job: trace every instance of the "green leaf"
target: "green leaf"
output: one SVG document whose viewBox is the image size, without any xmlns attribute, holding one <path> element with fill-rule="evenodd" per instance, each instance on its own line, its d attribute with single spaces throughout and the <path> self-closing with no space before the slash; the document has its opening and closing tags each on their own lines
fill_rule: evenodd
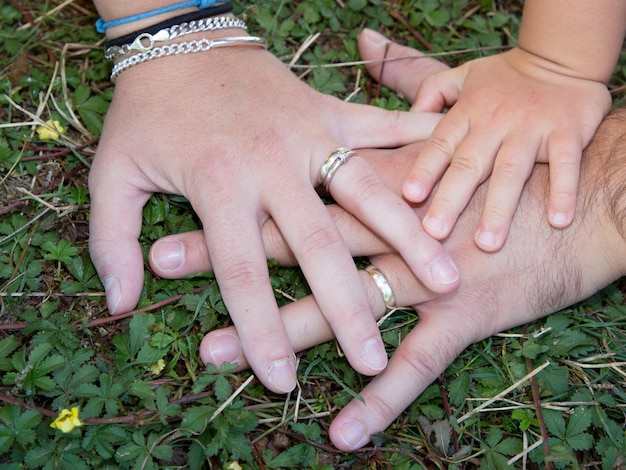
<svg viewBox="0 0 626 470">
<path fill-rule="evenodd" d="M 182 428 L 191 430 L 193 432 L 203 432 L 208 421 L 215 411 L 217 407 L 207 406 L 195 406 L 187 409 L 183 412 L 182 419 Z"/>
<path fill-rule="evenodd" d="M 135 396 L 143 400 L 154 400 L 156 397 L 155 393 L 152 387 L 144 381 L 140 380 L 135 382 L 129 392 L 130 395 Z"/>
<path fill-rule="evenodd" d="M 469 373 L 461 373 L 454 379 L 450 383 L 448 387 L 448 393 L 450 401 L 457 407 L 462 405 L 468 395 L 470 386 L 470 377 Z"/>
<path fill-rule="evenodd" d="M 292 430 L 296 432 L 301 434 L 306 440 L 316 442 L 322 442 L 321 431 L 322 433 L 321 427 L 315 422 L 309 423 L 305 423 L 297 422 L 291 424 Z"/>
<path fill-rule="evenodd" d="M 493 448 L 500 453 L 507 456 L 513 456 L 521 452 L 523 448 L 523 444 L 521 439 L 517 438 L 505 438 Z"/>
<path fill-rule="evenodd" d="M 113 425 L 104 425 L 102 426 L 91 426 L 87 427 L 82 443 L 82 447 L 86 450 L 94 449 L 100 456 L 106 459 L 110 459 L 114 455 L 117 444 L 128 441 L 128 434 L 124 429 L 119 426 Z"/>
<path fill-rule="evenodd" d="M 498 427 L 490 427 L 489 432 L 486 440 L 487 444 L 491 447 L 495 447 L 502 439 L 503 438 L 503 434 L 502 430 Z"/>
<path fill-rule="evenodd" d="M 150 338 L 149 327 L 154 324 L 154 319 L 152 315 L 140 313 L 133 316 L 129 325 L 130 345 L 130 353 L 132 357 L 136 357 L 141 348 L 145 346 Z"/>
<path fill-rule="evenodd" d="M 41 248 L 49 253 L 44 255 L 44 259 L 48 260 L 52 260 L 59 261 L 65 263 L 71 263 L 72 257 L 76 256 L 78 252 L 77 248 L 73 247 L 71 243 L 64 239 L 62 239 L 56 244 L 50 241 L 44 243 Z"/>
<path fill-rule="evenodd" d="M 586 433 L 580 433 L 573 436 L 569 436 L 566 442 L 573 450 L 578 451 L 588 450 L 592 448 L 594 443 L 593 435 Z"/>
<path fill-rule="evenodd" d="M 577 406 L 568 421 L 566 432 L 568 442 L 570 437 L 575 435 L 581 433 L 585 432 L 589 427 L 591 425 L 594 414 L 591 408 L 584 406 Z"/>
<path fill-rule="evenodd" d="M 551 434 L 557 437 L 562 440 L 564 440 L 566 435 L 566 424 L 562 414 L 562 412 L 556 410 L 544 409 L 543 414 L 546 427 Z"/>
<path fill-rule="evenodd" d="M 11 447 L 14 441 L 16 441 L 23 445 L 27 445 L 31 444 L 35 441 L 36 435 L 34 429 L 41 421 L 42 417 L 40 413 L 34 410 L 27 410 L 21 413 L 21 407 L 14 405 L 8 405 L 0 408 L 0 446 L 0 453 L 8 451 Z"/>
<path fill-rule="evenodd" d="M 0 340 L 0 370 L 4 371 L 8 371 L 12 369 L 11 365 L 11 361 L 9 359 L 9 355 L 11 354 L 20 346 L 20 342 L 12 335 Z"/>
<path fill-rule="evenodd" d="M 219 402 L 223 402 L 229 398 L 232 393 L 232 389 L 229 382 L 225 377 L 221 375 L 217 377 L 215 384 L 215 389 L 216 397 Z"/>
<path fill-rule="evenodd" d="M 569 390 L 569 373 L 567 368 L 562 367 L 552 364 L 537 374 L 537 380 L 541 387 L 555 395 L 559 395 L 565 393 Z"/>
</svg>

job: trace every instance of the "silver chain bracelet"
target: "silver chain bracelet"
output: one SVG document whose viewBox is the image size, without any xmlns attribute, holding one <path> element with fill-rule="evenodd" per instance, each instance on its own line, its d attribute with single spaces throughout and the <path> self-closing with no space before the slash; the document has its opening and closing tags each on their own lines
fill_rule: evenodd
<svg viewBox="0 0 626 470">
<path fill-rule="evenodd" d="M 113 46 L 106 49 L 105 54 L 105 59 L 114 61 L 133 52 L 145 52 L 153 49 L 156 42 L 166 42 L 178 37 L 198 32 L 213 31 L 225 29 L 237 28 L 247 30 L 246 22 L 238 18 L 228 17 L 223 16 L 221 17 L 213 17 L 176 25 L 161 30 L 154 34 L 144 33 L 138 35 L 132 43 L 121 46 Z"/>
<path fill-rule="evenodd" d="M 266 43 L 264 39 L 252 36 L 242 36 L 238 37 L 227 37 L 223 38 L 194 40 L 193 41 L 177 43 L 154 48 L 131 56 L 122 60 L 114 65 L 111 76 L 111 81 L 115 82 L 120 73 L 136 65 L 155 59 L 168 56 L 201 52 L 205 52 L 215 48 L 234 46 L 258 46 L 266 48 Z"/>
</svg>

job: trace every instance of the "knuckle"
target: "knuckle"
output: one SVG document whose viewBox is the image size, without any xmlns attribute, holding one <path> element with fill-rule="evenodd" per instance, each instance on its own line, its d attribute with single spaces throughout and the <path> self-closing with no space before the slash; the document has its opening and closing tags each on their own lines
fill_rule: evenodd
<svg viewBox="0 0 626 470">
<path fill-rule="evenodd" d="M 580 165 L 582 154 L 580 153 L 563 152 L 559 152 L 550 156 L 549 159 L 550 164 L 554 165 L 563 166 L 568 166 L 577 167 Z"/>
<path fill-rule="evenodd" d="M 356 325 L 363 325 L 366 320 L 371 320 L 372 316 L 371 310 L 369 304 L 356 304 L 352 302 L 343 306 L 341 303 L 337 302 L 337 311 L 340 312 L 341 320 L 342 325 L 337 325 L 335 326 Z"/>
<path fill-rule="evenodd" d="M 437 135 L 432 135 L 428 140 L 427 145 L 434 148 L 440 152 L 451 157 L 454 153 L 455 147 L 452 142 L 445 138 L 441 137 Z"/>
<path fill-rule="evenodd" d="M 454 157 L 450 164 L 450 170 L 461 173 L 468 174 L 476 178 L 481 178 L 483 174 L 483 168 L 478 158 L 468 155 L 459 155 Z"/>
<path fill-rule="evenodd" d="M 491 204 L 487 204 L 484 209 L 482 219 L 490 221 L 489 227 L 492 227 L 492 230 L 496 228 L 496 226 L 504 225 L 513 215 L 514 208 L 512 211 L 508 206 L 497 204 L 495 205 Z"/>
<path fill-rule="evenodd" d="M 255 263 L 247 260 L 238 259 L 231 263 L 225 263 L 219 273 L 220 283 L 227 283 L 234 286 L 237 286 L 248 291 L 252 291 L 264 283 L 268 283 L 268 276 L 267 271 Z"/>
<path fill-rule="evenodd" d="M 387 188 L 376 174 L 371 172 L 359 175 L 356 179 L 354 186 L 356 189 L 353 195 L 353 199 L 362 203 L 373 199 L 379 196 Z"/>
<path fill-rule="evenodd" d="M 320 251 L 333 253 L 337 253 L 344 250 L 345 246 L 344 242 L 339 233 L 333 226 L 317 226 L 310 231 L 300 242 L 300 250 L 303 256 L 310 256 L 319 253 Z"/>
<path fill-rule="evenodd" d="M 494 176 L 504 179 L 516 181 L 519 180 L 520 176 L 524 176 L 528 172 L 524 170 L 522 165 L 517 161 L 510 159 L 502 159 L 498 160 L 497 167 L 494 171 Z"/>
<path fill-rule="evenodd" d="M 394 400 L 390 400 L 388 395 L 384 394 L 380 394 L 373 391 L 368 391 L 367 400 L 367 407 L 372 409 L 371 414 L 368 410 L 368 416 L 374 416 L 378 418 L 382 418 L 383 422 L 388 423 L 392 422 L 398 415 L 400 411 L 393 408 Z"/>
<path fill-rule="evenodd" d="M 412 372 L 417 377 L 423 378 L 426 381 L 430 382 L 436 378 L 456 357 L 465 346 L 465 341 L 453 331 L 449 331 L 439 334 L 426 349 L 420 344 L 414 345 L 407 342 L 406 347 L 399 348 L 395 353 L 400 355 L 400 359 Z"/>
</svg>

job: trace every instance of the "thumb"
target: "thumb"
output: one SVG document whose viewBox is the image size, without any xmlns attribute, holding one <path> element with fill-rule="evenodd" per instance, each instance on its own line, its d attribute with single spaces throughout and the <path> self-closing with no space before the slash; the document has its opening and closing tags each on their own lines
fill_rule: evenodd
<svg viewBox="0 0 626 470">
<path fill-rule="evenodd" d="M 377 81 L 403 95 L 409 102 L 413 103 L 419 87 L 426 78 L 438 72 L 449 70 L 445 64 L 427 56 L 415 49 L 397 44 L 378 32 L 370 29 L 364 29 L 359 36 L 358 41 L 361 57 L 366 61 L 377 61 L 366 65 L 367 70 Z M 388 61 L 382 62 L 383 58 Z"/>
<path fill-rule="evenodd" d="M 138 239 L 141 231 L 142 209 L 151 194 L 132 186 L 125 181 L 125 177 L 114 170 L 106 169 L 97 164 L 102 160 L 95 159 L 89 179 L 91 203 L 89 250 L 95 267 L 104 286 L 110 314 L 123 313 L 132 310 L 138 302 L 143 284 L 143 258 Z"/>
</svg>

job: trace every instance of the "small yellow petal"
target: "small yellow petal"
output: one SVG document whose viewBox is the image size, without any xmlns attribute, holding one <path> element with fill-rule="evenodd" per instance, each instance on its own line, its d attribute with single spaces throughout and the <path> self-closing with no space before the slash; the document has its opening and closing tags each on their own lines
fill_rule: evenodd
<svg viewBox="0 0 626 470">
<path fill-rule="evenodd" d="M 73 407 L 70 412 L 68 409 L 64 409 L 60 412 L 58 417 L 50 425 L 50 427 L 57 429 L 65 433 L 71 432 L 75 427 L 82 426 L 82 423 L 78 417 L 79 411 L 77 407 Z"/>
<path fill-rule="evenodd" d="M 56 140 L 65 132 L 65 128 L 62 126 L 58 120 L 49 120 L 43 125 L 37 127 L 37 133 L 40 139 L 45 140 Z"/>
<path fill-rule="evenodd" d="M 157 362 L 150 366 L 149 370 L 155 375 L 157 375 L 161 373 L 165 367 L 165 362 L 163 359 L 159 359 Z"/>
<path fill-rule="evenodd" d="M 227 470 L 242 470 L 242 468 L 238 462 L 239 461 L 233 461 L 229 463 L 227 467 Z"/>
</svg>

